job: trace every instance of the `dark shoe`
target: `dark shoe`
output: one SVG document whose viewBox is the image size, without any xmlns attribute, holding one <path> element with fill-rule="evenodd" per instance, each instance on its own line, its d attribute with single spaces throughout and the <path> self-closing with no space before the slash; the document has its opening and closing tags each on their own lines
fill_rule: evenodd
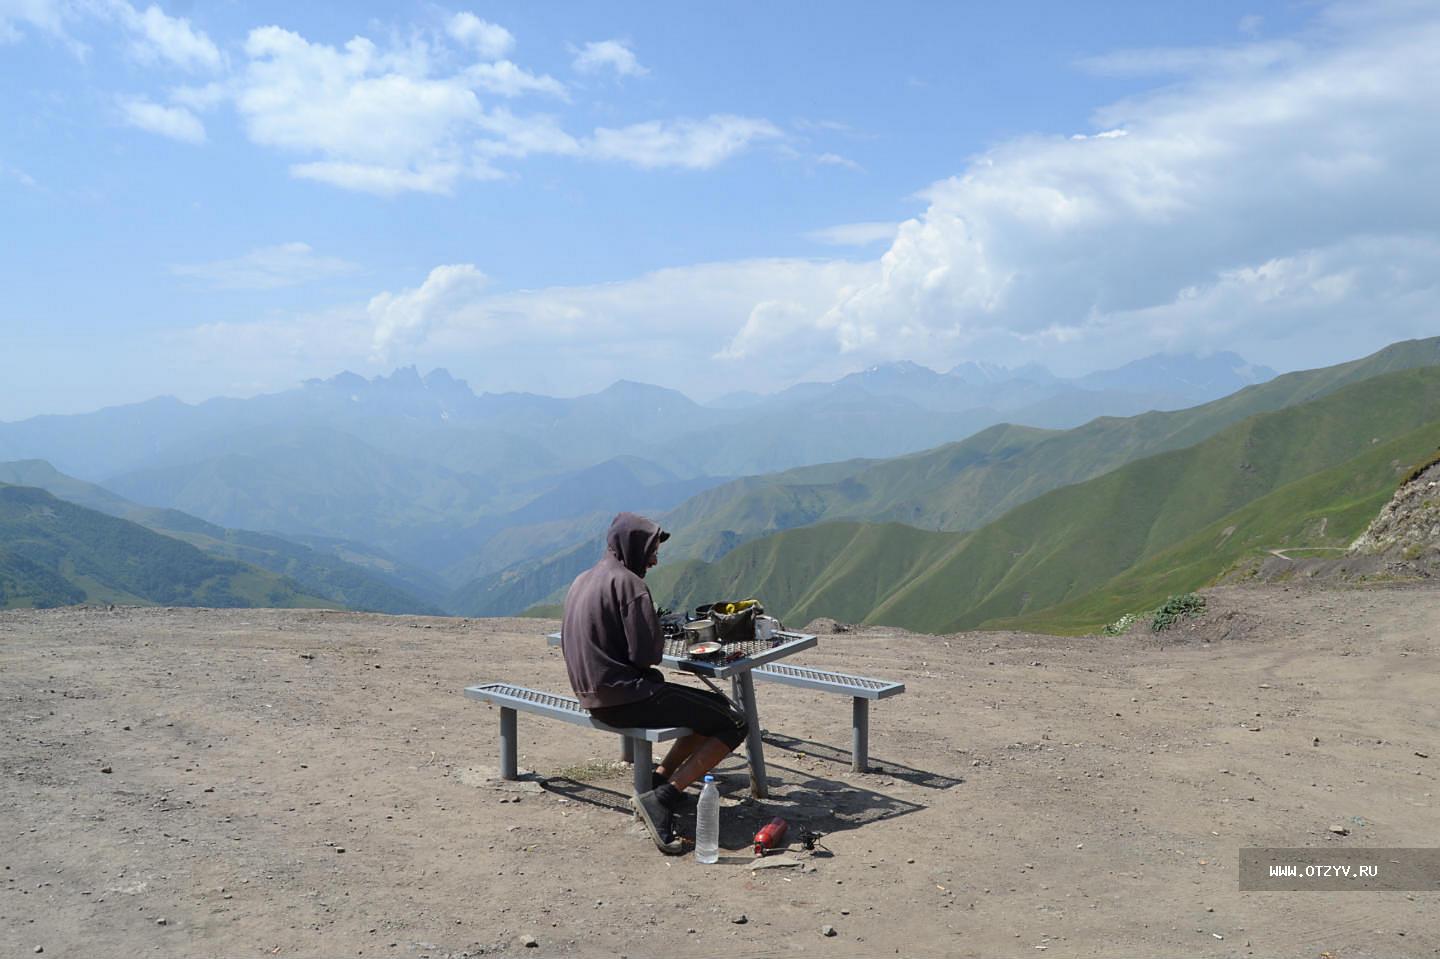
<svg viewBox="0 0 1440 959">
<path fill-rule="evenodd" d="M 673 814 L 656 795 L 654 789 L 635 796 L 630 802 L 660 851 L 667 855 L 678 855 L 684 853 L 684 843 L 675 836 L 673 828 Z"/>
</svg>

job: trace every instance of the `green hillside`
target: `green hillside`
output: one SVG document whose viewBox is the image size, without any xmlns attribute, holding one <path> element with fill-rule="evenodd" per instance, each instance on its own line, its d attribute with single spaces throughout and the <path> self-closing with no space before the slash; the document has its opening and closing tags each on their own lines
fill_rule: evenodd
<svg viewBox="0 0 1440 959">
<path fill-rule="evenodd" d="M 41 488 L 66 501 L 144 526 L 148 529 L 186 542 L 213 558 L 243 562 L 292 579 L 302 591 L 325 600 L 329 605 L 366 611 L 434 615 L 443 614 L 438 605 L 419 598 L 388 576 L 276 536 L 220 527 L 176 510 L 151 508 L 138 505 L 99 486 L 64 475 L 43 460 L 0 463 L 0 483 Z"/>
<path fill-rule="evenodd" d="M 1368 357 L 1331 367 L 1287 374 L 1213 402 L 1182 411 L 1149 413 L 1127 418 L 1102 417 L 1075 429 L 1058 431 L 1008 425 L 994 426 L 962 441 L 896 459 L 838 464 L 826 479 L 815 479 L 815 469 L 750 478 L 708 490 L 667 514 L 662 522 L 675 534 L 668 546 L 669 556 L 712 560 L 745 541 L 780 530 L 833 520 L 903 523 L 924 529 L 964 530 L 977 528 L 1046 492 L 1099 476 L 1142 457 L 1190 446 L 1245 418 L 1314 400 L 1351 384 L 1399 370 L 1440 365 L 1440 337 L 1394 344 Z"/>
<path fill-rule="evenodd" d="M 1313 547 L 1344 549 L 1361 534 L 1417 464 L 1433 460 L 1440 445 L 1440 424 L 1438 420 L 1335 466 L 1282 487 L 1217 520 L 1173 546 L 1150 557 L 1076 601 L 1060 605 L 1034 615 L 987 622 L 987 626 L 1071 633 L 1088 631 L 1119 616 L 1116 611 L 1137 612 L 1151 608 L 1162 598 L 1201 587 L 1274 549 Z"/>
<path fill-rule="evenodd" d="M 786 530 L 838 521 L 897 523 L 928 530 L 961 531 L 976 529 L 1049 492 L 1092 479 L 1142 458 L 1192 445 L 1248 417 L 1311 401 L 1353 384 L 1393 372 L 1440 365 L 1439 337 L 1396 343 L 1366 358 L 1322 369 L 1289 373 L 1202 406 L 1171 412 L 1153 412 L 1126 418 L 1100 418 L 1072 430 L 1058 431 L 1003 424 L 935 449 L 887 460 L 853 460 L 740 479 L 700 493 L 659 518 L 673 535 L 663 554 L 666 565 L 689 559 L 715 562 L 745 543 Z M 464 587 L 463 595 L 486 597 L 483 607 L 492 614 L 512 613 L 523 607 L 506 605 L 513 600 L 553 599 L 573 575 L 574 547 L 557 547 L 544 561 L 529 560 Z"/>
<path fill-rule="evenodd" d="M 66 502 L 39 488 L 0 485 L 0 607 L 68 605 L 77 602 L 207 606 L 323 607 L 332 604 L 302 592 L 293 581 L 243 563 L 211 558 L 192 546 L 132 523 Z"/>
<path fill-rule="evenodd" d="M 1391 444 L 1440 444 L 1440 426 L 1432 438 L 1424 432 L 1440 419 L 1440 368 L 1426 367 L 1367 379 L 1296 407 L 1249 417 L 1194 445 L 1139 460 L 1097 478 L 1041 495 L 971 533 L 929 532 L 895 524 L 827 523 L 750 542 L 710 565 L 693 561 L 655 570 L 651 586 L 666 605 L 686 606 L 739 594 L 761 596 L 782 618 L 802 622 L 819 615 L 940 632 L 1003 621 L 1044 622 L 1044 612 L 1069 603 L 1080 614 L 1067 625 L 1094 625 L 1135 605 L 1141 596 L 1163 598 L 1165 576 L 1140 577 L 1139 568 L 1251 503 Z M 1185 582 L 1201 586 L 1234 560 L 1225 555 L 1191 566 Z M 1090 596 L 1134 568 L 1137 576 L 1123 603 Z M 1299 515 L 1314 508 L 1315 501 L 1281 496 L 1270 503 L 1277 515 Z M 1367 496 L 1389 496 L 1395 481 L 1371 474 Z M 1270 546 L 1323 545 L 1290 540 Z"/>
</svg>

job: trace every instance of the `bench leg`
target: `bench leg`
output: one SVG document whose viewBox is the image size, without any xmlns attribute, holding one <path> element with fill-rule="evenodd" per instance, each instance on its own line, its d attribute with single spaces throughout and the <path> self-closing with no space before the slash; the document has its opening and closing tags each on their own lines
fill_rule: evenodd
<svg viewBox="0 0 1440 959">
<path fill-rule="evenodd" d="M 621 736 L 621 762 L 634 763 L 635 759 L 634 752 L 634 740 L 627 736 Z"/>
<path fill-rule="evenodd" d="M 501 777 L 506 780 L 514 780 L 518 778 L 517 757 L 517 713 L 515 709 L 501 706 L 500 715 L 500 767 Z"/>
<path fill-rule="evenodd" d="M 852 718 L 852 770 L 856 772 L 866 772 L 868 768 L 868 734 L 869 730 L 868 715 L 869 700 L 861 697 L 853 697 Z"/>
<path fill-rule="evenodd" d="M 633 756 L 633 787 L 636 795 L 650 790 L 652 779 L 652 743 L 648 740 L 623 737 Z"/>
</svg>

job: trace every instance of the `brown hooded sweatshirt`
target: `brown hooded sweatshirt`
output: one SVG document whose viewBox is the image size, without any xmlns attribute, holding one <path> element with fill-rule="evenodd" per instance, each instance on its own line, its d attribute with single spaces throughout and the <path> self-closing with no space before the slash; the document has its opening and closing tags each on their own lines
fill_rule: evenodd
<svg viewBox="0 0 1440 959">
<path fill-rule="evenodd" d="M 620 513 L 614 520 L 607 535 L 607 555 L 573 582 L 565 599 L 562 630 L 562 648 L 571 685 L 582 706 L 589 708 L 615 706 L 647 699 L 661 687 L 655 671 L 646 671 L 662 661 L 663 635 L 651 595 L 643 579 L 651 550 L 668 537 L 652 520 L 630 513 Z"/>
</svg>

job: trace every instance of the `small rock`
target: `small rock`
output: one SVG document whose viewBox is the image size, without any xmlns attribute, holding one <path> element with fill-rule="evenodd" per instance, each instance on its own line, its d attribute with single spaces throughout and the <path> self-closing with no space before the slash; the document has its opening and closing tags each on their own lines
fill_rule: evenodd
<svg viewBox="0 0 1440 959">
<path fill-rule="evenodd" d="M 1415 756 L 1424 759 L 1429 759 L 1429 754 L 1424 752 L 1416 751 L 1414 753 Z"/>
<path fill-rule="evenodd" d="M 837 935 L 837 933 L 834 927 L 830 925 L 823 925 L 820 930 L 821 934 L 826 937 L 833 937 Z"/>
<path fill-rule="evenodd" d="M 155 920 L 156 924 L 160 926 L 164 926 L 168 925 L 168 919 L 164 917 L 160 917 Z"/>
<path fill-rule="evenodd" d="M 971 761 L 971 767 L 977 767 L 981 765 L 980 760 L 976 759 Z"/>
<path fill-rule="evenodd" d="M 742 925 L 748 923 L 748 918 L 745 914 L 741 914 L 731 919 L 732 924 Z"/>
<path fill-rule="evenodd" d="M 520 938 L 521 945 L 526 948 L 538 948 L 538 942 L 535 937 L 529 935 L 525 935 Z"/>
<path fill-rule="evenodd" d="M 39 954 L 44 952 L 44 948 L 40 945 L 36 945 L 33 950 L 34 954 Z"/>
<path fill-rule="evenodd" d="M 1313 737 L 1312 742 L 1312 746 L 1319 746 L 1321 742 L 1320 737 Z"/>
<path fill-rule="evenodd" d="M 337 854 L 342 854 L 346 853 L 346 848 L 342 847 L 336 847 L 335 850 Z"/>
<path fill-rule="evenodd" d="M 1339 835 L 1344 836 L 1349 834 L 1349 829 L 1342 824 L 1336 824 L 1329 827 L 1329 832 Z"/>
<path fill-rule="evenodd" d="M 113 768 L 108 765 L 101 767 L 101 774 L 113 774 Z"/>
</svg>

